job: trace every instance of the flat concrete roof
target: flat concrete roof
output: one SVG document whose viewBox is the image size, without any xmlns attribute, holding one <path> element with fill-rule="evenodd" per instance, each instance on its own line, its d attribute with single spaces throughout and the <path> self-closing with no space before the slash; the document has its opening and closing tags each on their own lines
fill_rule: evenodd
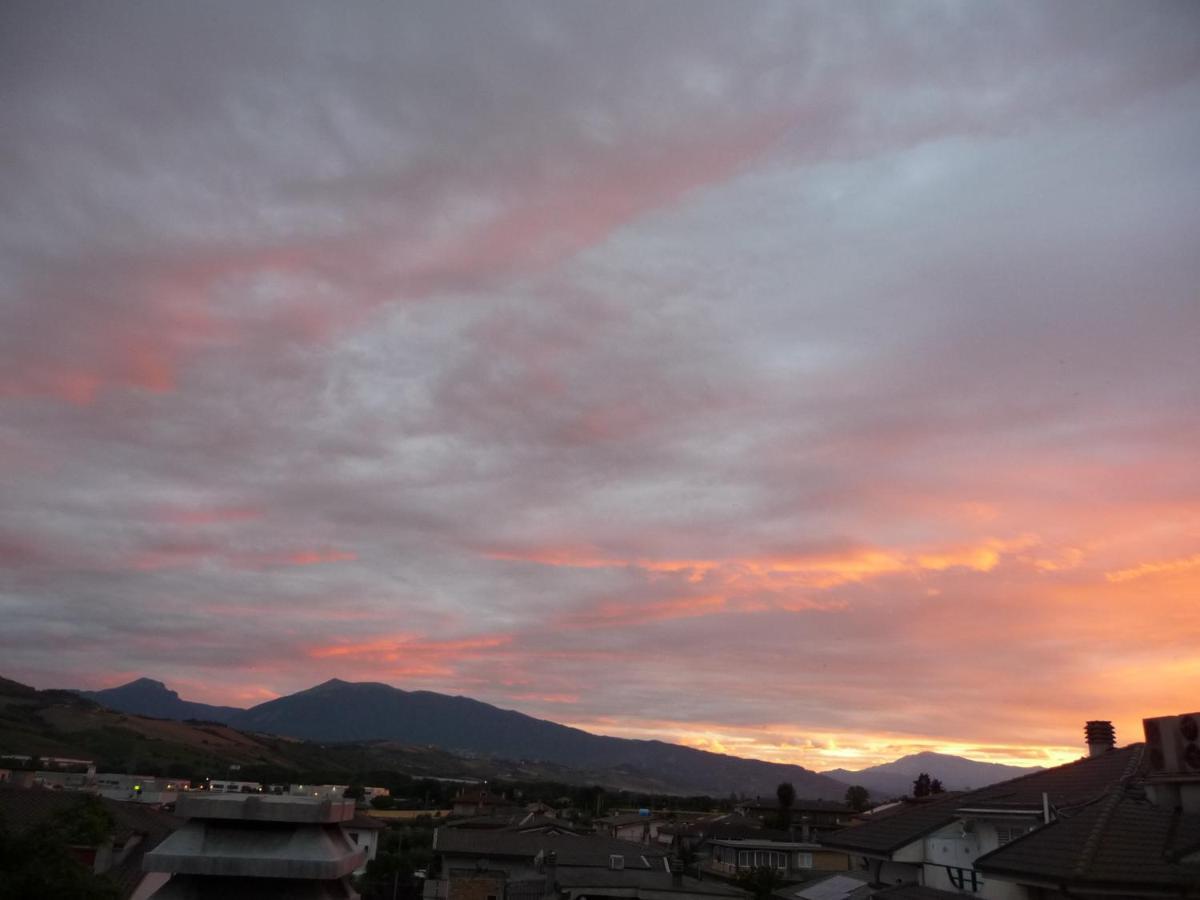
<svg viewBox="0 0 1200 900">
<path fill-rule="evenodd" d="M 303 796 L 256 794 L 226 794 L 202 792 L 192 792 L 179 795 L 175 813 L 179 817 L 202 819 L 217 819 L 281 823 L 334 824 L 350 821 L 355 815 L 355 801 L 348 799 L 318 798 Z"/>
<path fill-rule="evenodd" d="M 191 820 L 144 856 L 143 867 L 146 871 L 213 876 L 283 878 L 325 880 L 340 878 L 353 872 L 365 862 L 367 849 L 354 846 L 339 826 L 279 825 L 256 826 L 246 823 Z"/>
</svg>

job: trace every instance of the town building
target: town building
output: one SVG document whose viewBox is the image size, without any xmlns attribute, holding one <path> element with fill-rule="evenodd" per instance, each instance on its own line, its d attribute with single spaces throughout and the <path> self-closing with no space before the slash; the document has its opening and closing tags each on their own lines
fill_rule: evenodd
<svg viewBox="0 0 1200 900">
<path fill-rule="evenodd" d="M 107 876 L 115 884 L 121 900 L 146 900 L 166 879 L 146 872 L 142 866 L 144 854 L 157 846 L 182 824 L 181 820 L 169 814 L 140 804 L 118 802 L 74 792 L 5 786 L 0 788 L 0 818 L 9 834 L 19 834 L 56 824 L 69 826 L 73 818 L 84 814 L 86 803 L 99 803 L 112 822 L 112 829 L 98 843 L 71 845 L 71 853 L 79 863 L 96 874 Z"/>
<path fill-rule="evenodd" d="M 745 900 L 746 892 L 715 879 L 702 879 L 686 876 L 677 862 L 673 869 L 664 851 L 654 846 L 620 840 L 598 835 L 545 834 L 441 827 L 436 831 L 433 848 L 439 859 L 442 876 L 425 882 L 425 897 L 429 900 L 532 900 L 549 897 L 579 900 L 596 896 L 634 900 L 709 900 L 717 896 Z"/>
<path fill-rule="evenodd" d="M 1074 762 L 966 793 L 940 796 L 905 805 L 824 838 L 824 844 L 849 852 L 854 868 L 867 873 L 873 885 L 900 885 L 884 895 L 899 900 L 918 896 L 915 890 L 975 895 L 993 900 L 1039 900 L 1051 897 L 1200 897 L 1200 713 L 1145 720 L 1148 741 L 1116 749 L 1111 723 L 1094 721 L 1086 727 L 1090 755 Z"/>
<path fill-rule="evenodd" d="M 595 819 L 593 824 L 597 832 L 612 838 L 643 843 L 657 842 L 659 829 L 667 821 L 651 816 L 647 809 L 639 812 L 621 813 Z"/>
<path fill-rule="evenodd" d="M 221 794 L 194 792 L 180 796 L 175 813 L 188 821 L 144 858 L 146 871 L 167 874 L 170 880 L 152 896 L 154 900 L 183 900 L 236 897 L 352 900 L 357 897 L 348 877 L 365 864 L 368 849 L 352 841 L 345 827 L 356 818 L 353 800 L 235 793 Z"/>
</svg>

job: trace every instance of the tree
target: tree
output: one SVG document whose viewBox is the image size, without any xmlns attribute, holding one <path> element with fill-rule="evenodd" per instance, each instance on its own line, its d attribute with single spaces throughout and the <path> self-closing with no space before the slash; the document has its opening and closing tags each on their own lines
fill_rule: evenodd
<svg viewBox="0 0 1200 900">
<path fill-rule="evenodd" d="M 796 797 L 795 787 L 789 782 L 784 782 L 779 784 L 776 790 L 776 794 L 779 805 L 779 820 L 782 828 L 787 829 L 791 823 L 791 813 Z"/>
<path fill-rule="evenodd" d="M 845 802 L 850 808 L 856 812 L 860 812 L 866 809 L 869 804 L 869 793 L 868 789 L 860 785 L 855 785 L 848 788 L 845 795 Z"/>
<path fill-rule="evenodd" d="M 783 886 L 784 878 L 778 869 L 763 866 L 741 873 L 736 877 L 737 885 L 751 894 L 755 900 L 769 900 L 773 892 Z"/>
<path fill-rule="evenodd" d="M 930 784 L 930 794 L 939 794 L 945 792 L 944 786 L 942 784 L 939 779 L 933 779 Z"/>
<path fill-rule="evenodd" d="M 929 796 L 931 792 L 931 781 L 930 777 L 927 773 L 921 772 L 913 784 L 913 797 L 920 798 Z"/>
</svg>

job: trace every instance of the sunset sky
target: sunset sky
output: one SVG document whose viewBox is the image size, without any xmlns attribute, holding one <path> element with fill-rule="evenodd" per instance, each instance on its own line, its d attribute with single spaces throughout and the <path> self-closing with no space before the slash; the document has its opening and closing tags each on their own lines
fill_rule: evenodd
<svg viewBox="0 0 1200 900">
<path fill-rule="evenodd" d="M 35 3 L 0 5 L 0 674 L 41 687 L 108 687 L 145 674 L 201 701 L 245 706 L 335 677 L 461 694 L 602 733 L 660 739 L 815 768 L 862 767 L 925 748 L 1026 765 L 1080 756 L 1086 718 L 1114 719 L 1120 743 L 1141 739 L 1140 718 L 1200 708 L 1200 5 L 1194 2 L 594 3 Z"/>
</svg>

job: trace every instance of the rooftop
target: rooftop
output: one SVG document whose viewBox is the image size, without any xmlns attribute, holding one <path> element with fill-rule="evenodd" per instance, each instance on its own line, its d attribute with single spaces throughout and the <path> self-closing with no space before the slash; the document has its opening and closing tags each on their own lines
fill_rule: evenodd
<svg viewBox="0 0 1200 900">
<path fill-rule="evenodd" d="M 1116 787 L 1103 800 L 1061 815 L 1057 820 L 977 859 L 976 866 L 987 875 L 1011 876 L 1116 891 L 1126 887 L 1160 886 L 1165 889 L 1185 887 L 1200 889 L 1200 816 L 1164 810 L 1145 799 L 1137 788 Z"/>
<path fill-rule="evenodd" d="M 558 870 L 555 880 L 560 888 L 569 890 L 614 888 L 625 889 L 633 888 L 640 892 L 704 894 L 716 897 L 746 898 L 746 892 L 727 883 L 711 879 L 698 879 L 684 876 L 677 884 L 672 874 L 662 870 L 624 869 L 617 870 L 593 868 Z"/>
<path fill-rule="evenodd" d="M 559 867 L 608 867 L 612 855 L 623 855 L 626 868 L 663 868 L 668 851 L 651 846 L 594 835 L 553 834 L 443 828 L 436 829 L 433 848 L 436 853 L 483 858 L 527 858 L 531 861 L 540 854 L 556 852 Z"/>
<path fill-rule="evenodd" d="M 1000 815 L 1020 813 L 1041 815 L 1043 792 L 1057 813 L 1066 814 L 1080 805 L 1095 801 L 1121 782 L 1136 775 L 1141 769 L 1144 744 L 1133 744 L 1093 757 L 1086 757 L 1075 762 L 1029 774 L 968 793 L 939 795 L 937 799 L 907 802 L 893 810 L 888 810 L 864 822 L 822 837 L 822 843 L 840 849 L 886 855 L 954 821 L 967 811 L 989 812 Z"/>
<path fill-rule="evenodd" d="M 351 800 L 302 796 L 258 794 L 224 794 L 203 792 L 181 794 L 176 804 L 176 814 L 187 818 L 287 823 L 330 824 L 347 822 L 356 816 L 355 802 Z"/>
</svg>

